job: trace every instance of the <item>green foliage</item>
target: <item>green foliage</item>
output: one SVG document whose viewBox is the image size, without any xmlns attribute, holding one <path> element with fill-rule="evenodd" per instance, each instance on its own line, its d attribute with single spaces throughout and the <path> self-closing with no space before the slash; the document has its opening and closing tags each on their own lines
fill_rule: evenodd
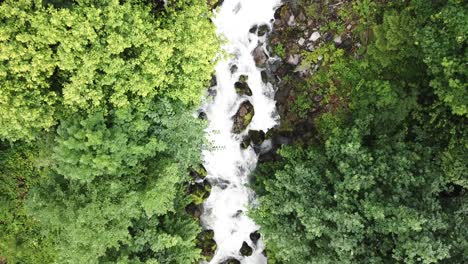
<svg viewBox="0 0 468 264">
<path fill-rule="evenodd" d="M 39 153 L 36 147 L 25 145 L 20 145 L 12 147 L 0 141 L 0 248 L 1 256 L 4 257 L 12 263 L 51 263 L 54 255 L 53 242 L 51 238 L 47 236 L 41 231 L 40 224 L 28 214 L 25 205 L 29 190 L 33 186 L 41 182 L 38 172 L 37 167 Z"/>
<path fill-rule="evenodd" d="M 281 159 L 263 164 L 257 169 L 254 187 L 260 196 L 260 206 L 252 212 L 252 217 L 260 226 L 269 250 L 269 262 L 279 263 L 462 263 L 468 254 L 467 205 L 468 154 L 466 107 L 468 100 L 466 96 L 466 4 L 462 1 L 373 1 L 362 0 L 351 3 L 353 7 L 340 14 L 358 24 L 350 30 L 351 40 L 360 42 L 361 48 L 355 43 L 345 49 L 333 43 L 323 43 L 313 51 L 303 53 L 302 66 L 317 64 L 321 67 L 306 80 L 307 85 L 297 84 L 293 87 L 294 102 L 288 104 L 301 118 L 297 123 L 314 121 L 313 138 L 300 137 L 294 145 L 282 147 L 279 151 Z M 320 116 L 311 110 L 315 106 L 310 94 L 325 94 Z M 340 28 L 336 18 L 327 28 Z"/>
<path fill-rule="evenodd" d="M 9 263 L 18 260 L 30 263 L 195 263 L 200 257 L 200 250 L 196 249 L 195 239 L 199 229 L 197 223 L 182 209 L 193 200 L 185 193 L 188 180 L 188 168 L 199 163 L 203 136 L 204 123 L 191 116 L 212 73 L 214 60 L 219 44 L 205 2 L 200 0 L 168 1 L 162 9 L 158 9 L 147 1 L 90 0 L 62 1 L 10 1 L 0 4 L 0 68 L 0 81 L 3 87 L 0 93 L 0 139 L 18 144 L 22 141 L 35 141 L 42 158 L 25 159 L 26 165 L 20 172 L 31 173 L 41 178 L 40 182 L 31 177 L 27 179 L 28 191 L 27 200 L 21 200 L 18 213 L 12 209 L 17 202 L 12 194 L 6 197 L 9 207 L 4 216 L 10 218 L 17 213 L 20 217 L 5 223 L 16 232 L 2 233 L 2 254 Z M 7 168 L 6 180 L 12 182 L 4 188 L 10 189 L 17 176 L 8 177 L 18 168 Z M 14 243 L 25 249 L 24 257 L 16 255 Z M 27 243 L 14 242 L 18 233 L 29 239 Z M 15 154 L 5 153 L 6 157 L 15 160 Z M 15 226 L 24 226 L 29 230 L 23 231 Z M 54 139 L 46 142 L 44 138 Z M 27 210 L 22 205 L 25 201 Z"/>
<path fill-rule="evenodd" d="M 279 57 L 284 59 L 286 55 L 286 51 L 284 46 L 280 43 L 276 45 L 274 49 L 274 53 Z"/>
<path fill-rule="evenodd" d="M 455 114 L 468 116 L 468 86 L 467 82 L 468 70 L 466 66 L 468 62 L 468 52 L 466 48 L 468 41 L 466 32 L 468 32 L 468 4 L 464 1 L 451 0 L 439 11 L 430 16 L 431 22 L 423 28 L 420 37 L 420 44 L 424 53 L 424 60 L 428 67 L 433 78 L 431 81 L 431 86 L 444 103 L 451 107 L 452 110 Z"/>
<path fill-rule="evenodd" d="M 466 198 L 463 193 L 450 199 L 441 199 L 439 194 L 444 191 L 449 181 L 445 176 L 440 158 L 433 160 L 434 150 L 417 143 L 404 142 L 402 134 L 380 137 L 369 142 L 370 133 L 369 120 L 357 120 L 352 128 L 336 129 L 323 145 L 311 146 L 305 149 L 295 146 L 283 148 L 280 153 L 284 157 L 273 174 L 261 174 L 263 178 L 273 175 L 263 181 L 264 196 L 260 199 L 261 206 L 253 215 L 257 223 L 261 225 L 269 246 L 276 251 L 276 259 L 287 263 L 394 263 L 395 261 L 407 263 L 435 263 L 453 256 L 453 261 L 459 260 L 466 248 L 452 240 L 462 241 L 466 240 L 466 220 L 463 216 L 463 202 Z M 459 218 L 450 222 L 454 212 Z M 460 233 L 454 230 L 465 230 Z"/>
<path fill-rule="evenodd" d="M 29 1 L 8 1 L 0 6 L 0 12 L 4 18 L 1 25 L 2 29 L 0 40 L 1 81 L 4 85 L 1 94 L 1 123 L 6 125 L 0 131 L 0 137 L 8 140 L 33 139 L 37 133 L 43 129 L 49 129 L 56 124 L 57 120 L 77 111 L 91 113 L 104 110 L 102 114 L 107 115 L 110 108 L 116 109 L 132 107 L 144 108 L 153 96 L 163 94 L 168 98 L 188 103 L 193 103 L 199 101 L 204 85 L 212 70 L 213 56 L 218 46 L 213 31 L 213 27 L 207 20 L 207 12 L 203 1 L 199 0 L 169 3 L 166 12 L 155 18 L 148 7 L 127 2 L 121 5 L 118 1 L 77 1 L 73 9 L 40 8 Z"/>
</svg>

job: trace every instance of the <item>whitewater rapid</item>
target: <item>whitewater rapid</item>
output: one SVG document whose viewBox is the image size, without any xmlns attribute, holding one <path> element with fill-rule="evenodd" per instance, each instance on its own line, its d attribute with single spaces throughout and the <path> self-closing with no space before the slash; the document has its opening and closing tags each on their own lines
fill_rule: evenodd
<svg viewBox="0 0 468 264">
<path fill-rule="evenodd" d="M 218 245 L 215 255 L 209 263 L 218 264 L 232 256 L 245 264 L 262 264 L 268 262 L 262 253 L 264 245 L 261 239 L 255 244 L 250 238 L 250 234 L 260 228 L 246 214 L 247 208 L 255 202 L 254 192 L 245 185 L 249 183 L 249 175 L 256 166 L 258 155 L 251 146 L 244 150 L 240 147 L 243 137 L 251 130 L 261 130 L 265 132 L 276 125 L 279 119 L 275 109 L 274 90 L 271 84 L 262 83 L 261 69 L 256 67 L 252 52 L 261 42 L 266 53 L 265 43 L 267 35 L 260 37 L 255 33 L 249 32 L 253 25 L 268 24 L 271 30 L 275 9 L 280 5 L 280 0 L 225 0 L 221 7 L 216 10 L 213 22 L 216 26 L 218 35 L 226 41 L 223 48 L 228 55 L 226 59 L 219 61 L 215 68 L 217 84 L 211 88 L 216 94 L 213 99 L 208 101 L 202 109 L 205 113 L 208 121 L 207 136 L 213 147 L 203 152 L 204 165 L 208 173 L 207 178 L 213 186 L 209 198 L 204 202 L 201 221 L 204 228 L 214 230 L 214 239 Z M 241 104 L 247 100 L 254 106 L 255 113 L 249 126 L 240 134 L 232 134 L 233 118 Z M 251 96 L 237 94 L 234 85 L 241 75 L 248 75 L 247 83 L 252 92 Z M 239 251 L 244 241 L 253 249 L 252 256 L 242 257 Z M 237 71 L 232 71 L 236 65 Z"/>
</svg>

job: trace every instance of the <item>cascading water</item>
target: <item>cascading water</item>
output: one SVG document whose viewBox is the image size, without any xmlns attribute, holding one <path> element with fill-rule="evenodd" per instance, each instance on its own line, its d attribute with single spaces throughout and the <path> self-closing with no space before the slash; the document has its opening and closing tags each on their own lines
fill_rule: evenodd
<svg viewBox="0 0 468 264">
<path fill-rule="evenodd" d="M 214 258 L 209 262 L 215 264 L 220 263 L 231 257 L 238 259 L 243 263 L 262 264 L 267 262 L 263 254 L 264 246 L 262 240 L 252 241 L 249 235 L 260 228 L 246 214 L 247 207 L 254 201 L 254 192 L 245 185 L 249 182 L 248 176 L 255 167 L 258 157 L 252 146 L 244 149 L 240 146 L 243 139 L 247 134 L 249 130 L 261 130 L 265 132 L 277 124 L 278 118 L 275 107 L 273 86 L 262 81 L 261 70 L 256 65 L 252 53 L 260 44 L 266 54 L 265 45 L 266 35 L 260 37 L 255 33 L 248 32 L 255 25 L 268 25 L 271 29 L 275 9 L 280 4 L 280 0 L 225 0 L 221 7 L 216 12 L 213 20 L 219 35 L 225 39 L 227 43 L 222 47 L 230 56 L 226 59 L 219 62 L 216 67 L 217 86 L 210 88 L 216 91 L 216 95 L 203 109 L 208 120 L 207 136 L 214 148 L 203 152 L 204 165 L 208 173 L 207 178 L 212 185 L 211 194 L 203 205 L 203 213 L 201 219 L 204 228 L 214 230 L 214 239 L 218 245 Z M 247 101 L 253 105 L 254 113 L 252 120 L 248 127 L 240 133 L 233 133 L 233 117 L 238 111 L 242 104 Z M 235 84 L 242 75 L 247 76 L 247 83 L 252 93 L 240 95 L 235 91 Z M 253 250 L 251 256 L 241 256 L 240 249 L 245 241 Z"/>
</svg>

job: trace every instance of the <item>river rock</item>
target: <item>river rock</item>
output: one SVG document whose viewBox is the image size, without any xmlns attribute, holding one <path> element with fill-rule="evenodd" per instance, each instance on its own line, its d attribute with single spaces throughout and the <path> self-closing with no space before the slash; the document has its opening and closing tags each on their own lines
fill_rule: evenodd
<svg viewBox="0 0 468 264">
<path fill-rule="evenodd" d="M 237 72 L 238 68 L 238 66 L 236 65 L 231 65 L 230 70 L 231 74 L 235 74 L 233 73 Z"/>
<path fill-rule="evenodd" d="M 264 24 L 262 26 L 261 24 L 258 28 L 257 34 L 259 37 L 263 36 L 270 31 L 270 29 L 268 25 Z"/>
<path fill-rule="evenodd" d="M 193 200 L 193 202 L 197 205 L 202 204 L 209 196 L 212 188 L 210 183 L 206 180 L 199 182 L 191 183 L 188 188 L 188 192 L 191 196 Z"/>
<path fill-rule="evenodd" d="M 263 131 L 255 130 L 249 130 L 248 135 L 248 136 L 253 144 L 258 145 L 262 144 L 262 143 L 265 139 L 265 133 Z"/>
<path fill-rule="evenodd" d="M 257 243 L 261 236 L 261 234 L 257 231 L 253 232 L 249 235 L 249 236 L 252 242 L 255 244 Z"/>
<path fill-rule="evenodd" d="M 261 78 L 263 83 L 267 83 L 268 81 L 268 75 L 266 71 L 261 71 Z"/>
<path fill-rule="evenodd" d="M 216 178 L 211 180 L 213 185 L 218 187 L 223 190 L 227 188 L 228 187 L 230 183 L 229 181 L 224 179 Z"/>
<path fill-rule="evenodd" d="M 257 31 L 258 27 L 259 26 L 255 25 L 253 26 L 249 29 L 249 33 L 255 34 Z"/>
<path fill-rule="evenodd" d="M 240 249 L 240 254 L 244 256 L 251 256 L 253 252 L 252 248 L 244 241 L 241 248 Z"/>
<path fill-rule="evenodd" d="M 217 248 L 217 245 L 214 239 L 214 231 L 212 230 L 203 230 L 202 232 L 198 234 L 197 239 L 197 247 L 201 249 L 202 253 L 202 255 L 207 259 L 205 260 L 209 261 L 212 259 Z"/>
<path fill-rule="evenodd" d="M 244 149 L 246 149 L 250 146 L 251 140 L 249 136 L 248 136 L 244 138 L 241 143 L 241 147 Z"/>
<path fill-rule="evenodd" d="M 212 75 L 212 77 L 210 81 L 210 87 L 218 86 L 217 85 L 217 79 L 215 75 Z"/>
<path fill-rule="evenodd" d="M 202 213 L 202 210 L 201 205 L 197 205 L 194 203 L 189 203 L 191 204 L 187 205 L 185 209 L 188 214 L 195 218 L 199 219 Z"/>
<path fill-rule="evenodd" d="M 205 112 L 201 111 L 198 116 L 198 119 L 205 120 L 207 119 L 207 114 Z"/>
<path fill-rule="evenodd" d="M 238 260 L 234 258 L 230 258 L 220 263 L 221 264 L 238 264 L 242 263 Z"/>
<path fill-rule="evenodd" d="M 309 40 L 314 42 L 318 40 L 321 36 L 319 32 L 313 32 L 309 39 Z"/>
<path fill-rule="evenodd" d="M 247 82 L 248 78 L 246 75 L 242 75 L 238 78 L 240 79 L 234 84 L 235 88 L 237 94 L 242 95 L 252 96 L 252 92 Z"/>
<path fill-rule="evenodd" d="M 199 165 L 190 169 L 190 175 L 194 180 L 203 179 L 207 176 L 207 172 L 204 166 L 200 164 Z"/>
<path fill-rule="evenodd" d="M 268 59 L 268 57 L 263 48 L 261 45 L 259 45 L 253 50 L 252 54 L 254 58 L 255 63 L 257 67 L 265 67 Z"/>
<path fill-rule="evenodd" d="M 252 104 L 248 101 L 244 101 L 240 106 L 237 112 L 233 117 L 234 122 L 232 132 L 238 134 L 242 132 L 250 123 L 254 115 L 254 108 Z"/>
</svg>

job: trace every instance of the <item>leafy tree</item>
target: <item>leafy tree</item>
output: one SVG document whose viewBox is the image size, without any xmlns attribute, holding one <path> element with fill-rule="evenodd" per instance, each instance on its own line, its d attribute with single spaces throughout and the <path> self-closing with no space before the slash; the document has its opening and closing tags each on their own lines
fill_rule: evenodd
<svg viewBox="0 0 468 264">
<path fill-rule="evenodd" d="M 313 136 L 301 138 L 293 145 L 281 147 L 279 160 L 265 163 L 255 172 L 256 180 L 254 187 L 260 196 L 260 205 L 252 211 L 252 216 L 260 226 L 268 247 L 269 259 L 274 263 L 463 263 L 468 252 L 467 237 L 467 166 L 468 152 L 465 111 L 466 73 L 464 66 L 466 40 L 462 36 L 465 20 L 465 4 L 461 1 L 420 1 L 416 0 L 390 3 L 363 1 L 354 4 L 356 20 L 364 24 L 356 27 L 354 34 L 363 36 L 362 43 L 369 43 L 355 51 L 345 51 L 333 44 L 324 44 L 312 52 L 306 52 L 303 63 L 320 62 L 320 69 L 309 78 L 303 92 L 308 95 L 314 89 L 326 95 L 325 102 L 327 106 L 317 118 L 308 111 L 302 114 L 302 122 L 315 117 Z M 298 96 L 293 104 L 307 104 Z M 371 35 L 366 29 L 372 28 Z"/>
<path fill-rule="evenodd" d="M 157 8 L 146 1 L 127 1 L 77 0 L 65 5 L 59 1 L 4 1 L 0 7 L 1 21 L 0 58 L 2 70 L 1 81 L 6 87 L 1 91 L 0 114 L 0 138 L 10 142 L 29 141 L 42 142 L 44 137 L 55 139 L 39 149 L 48 157 L 33 172 L 43 180 L 31 186 L 27 202 L 28 216 L 39 224 L 40 236 L 52 240 L 54 263 L 193 263 L 201 256 L 195 247 L 195 240 L 199 227 L 183 210 L 191 201 L 183 186 L 188 180 L 188 168 L 198 163 L 200 158 L 200 148 L 203 144 L 203 122 L 194 118 L 192 114 L 212 73 L 214 58 L 219 47 L 205 2 L 201 0 L 167 1 L 164 7 Z"/>
</svg>

